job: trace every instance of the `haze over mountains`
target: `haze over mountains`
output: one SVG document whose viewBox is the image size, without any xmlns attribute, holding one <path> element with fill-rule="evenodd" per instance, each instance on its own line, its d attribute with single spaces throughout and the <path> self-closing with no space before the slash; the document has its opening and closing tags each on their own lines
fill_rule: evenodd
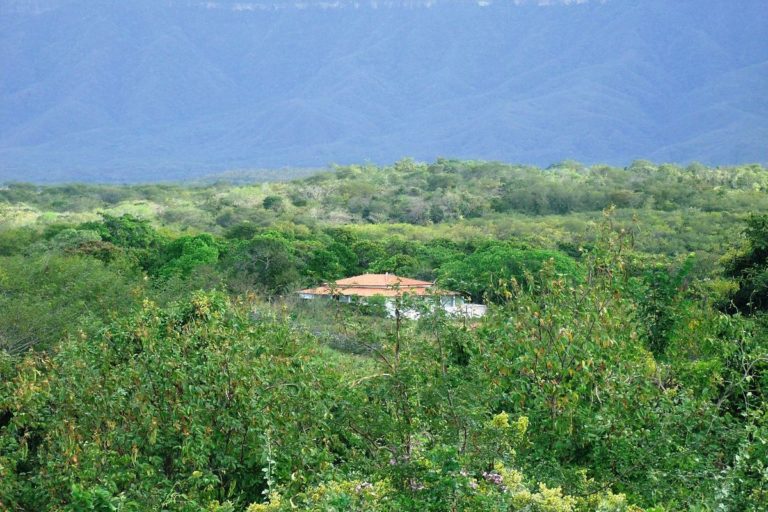
<svg viewBox="0 0 768 512">
<path fill-rule="evenodd" d="M 0 0 L 0 181 L 140 181 L 192 177 L 235 168 L 307 166 L 370 161 L 386 164 L 407 155 L 428 161 L 438 156 L 500 160 L 546 165 L 566 159 L 623 165 L 634 159 L 721 164 L 768 161 L 768 7 L 764 0 L 719 0 L 495 1 L 431 0 L 262 2 L 130 0 Z"/>
</svg>

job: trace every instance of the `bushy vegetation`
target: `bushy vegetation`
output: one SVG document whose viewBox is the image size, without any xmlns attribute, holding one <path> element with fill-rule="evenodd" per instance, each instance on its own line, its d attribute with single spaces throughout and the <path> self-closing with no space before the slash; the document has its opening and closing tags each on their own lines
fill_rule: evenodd
<svg viewBox="0 0 768 512">
<path fill-rule="evenodd" d="M 767 172 L 758 166 L 729 169 L 681 168 L 640 162 L 627 169 L 585 168 L 571 162 L 545 170 L 486 163 L 441 161 L 428 165 L 405 160 L 388 169 L 349 167 L 288 184 L 184 187 L 36 187 L 14 184 L 1 191 L 0 248 L 0 510 L 245 510 L 249 511 L 522 510 L 529 511 L 762 510 L 768 507 L 768 320 L 766 316 Z M 292 294 L 297 288 L 365 272 L 389 272 L 431 280 L 490 306 L 484 319 L 454 319 L 427 305 L 418 322 L 387 318 L 379 304 L 299 303 Z"/>
</svg>

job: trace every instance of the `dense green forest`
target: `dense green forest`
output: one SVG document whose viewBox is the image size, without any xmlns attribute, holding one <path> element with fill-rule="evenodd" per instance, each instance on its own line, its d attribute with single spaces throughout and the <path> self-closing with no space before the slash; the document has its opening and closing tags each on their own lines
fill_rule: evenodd
<svg viewBox="0 0 768 512">
<path fill-rule="evenodd" d="M 123 511 L 143 510 L 352 511 L 756 511 L 768 508 L 768 171 L 760 165 L 713 168 L 636 162 L 626 168 L 561 163 L 545 169 L 489 162 L 441 160 L 428 164 L 405 159 L 391 166 L 344 166 L 289 182 L 252 183 L 238 177 L 197 185 L 155 184 L 126 186 L 6 184 L 0 188 L 0 510 Z M 301 302 L 293 291 L 366 271 L 426 279 L 489 306 L 482 319 L 454 319 L 425 303 L 419 320 L 389 319 L 374 303 Z"/>
</svg>

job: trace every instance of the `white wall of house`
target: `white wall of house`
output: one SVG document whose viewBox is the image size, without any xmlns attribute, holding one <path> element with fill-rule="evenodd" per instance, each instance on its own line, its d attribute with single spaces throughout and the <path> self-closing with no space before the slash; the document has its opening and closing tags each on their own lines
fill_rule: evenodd
<svg viewBox="0 0 768 512">
<path fill-rule="evenodd" d="M 445 310 L 449 315 L 464 318 L 479 318 L 484 316 L 487 312 L 487 306 L 481 304 L 463 303 L 452 307 L 446 307 Z"/>
<path fill-rule="evenodd" d="M 479 318 L 485 315 L 487 311 L 487 306 L 480 304 L 464 303 L 462 297 L 454 297 L 455 300 L 447 301 L 447 297 L 441 298 L 441 307 L 449 316 L 457 318 Z M 401 317 L 416 320 L 421 317 L 421 312 L 415 309 L 404 309 L 400 310 Z M 389 317 L 394 318 L 396 315 L 396 302 L 393 300 L 387 300 L 385 306 Z"/>
<path fill-rule="evenodd" d="M 452 295 L 440 297 L 440 306 L 448 315 L 459 318 L 479 318 L 485 315 L 487 311 L 487 306 L 480 304 L 464 303 L 464 299 L 459 296 Z M 387 314 L 390 318 L 394 318 L 397 314 L 397 303 L 395 298 L 387 298 L 384 304 Z M 416 319 L 420 318 L 421 314 L 418 310 L 411 308 L 406 308 L 399 311 L 401 318 Z M 356 300 L 361 302 L 366 300 L 365 298 L 348 296 L 342 296 L 338 297 L 339 302 L 346 303 L 351 303 Z M 328 296 L 305 293 L 299 293 L 300 299 L 310 300 L 320 298 L 327 298 Z"/>
</svg>

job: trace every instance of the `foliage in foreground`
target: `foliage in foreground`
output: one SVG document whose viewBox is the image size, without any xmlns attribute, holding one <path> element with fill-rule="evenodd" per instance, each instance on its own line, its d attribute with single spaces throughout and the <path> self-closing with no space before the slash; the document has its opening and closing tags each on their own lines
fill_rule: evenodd
<svg viewBox="0 0 768 512">
<path fill-rule="evenodd" d="M 269 493 L 269 505 L 252 505 L 249 510 L 277 510 L 291 502 L 309 510 L 365 510 L 410 509 L 445 510 L 449 503 L 463 510 L 499 510 L 533 506 L 532 510 L 580 510 L 595 502 L 613 504 L 604 510 L 628 510 L 623 497 L 604 493 L 586 499 L 564 496 L 561 490 L 543 486 L 531 493 L 519 471 L 510 468 L 516 448 L 524 442 L 528 421 L 524 416 L 514 421 L 504 412 L 477 424 L 463 449 L 428 441 L 428 431 L 398 422 L 376 424 L 372 432 L 360 416 L 370 413 L 383 422 L 389 405 L 376 386 L 365 389 L 326 363 L 315 346 L 271 318 L 252 323 L 220 295 L 200 295 L 187 304 L 161 311 L 148 302 L 139 316 L 106 329 L 95 339 L 79 336 L 62 344 L 54 355 L 29 356 L 15 365 L 5 356 L 2 368 L 4 380 L 0 401 L 3 418 L 0 450 L 1 492 L 3 507 L 37 510 L 227 510 L 260 500 Z M 369 463 L 373 469 L 385 451 L 389 459 L 368 475 L 349 479 Z M 428 420 L 416 403 L 412 421 Z M 395 381 L 384 387 L 410 394 Z"/>
<path fill-rule="evenodd" d="M 257 318 L 219 293 L 197 293 L 189 300 L 163 309 L 147 301 L 141 311 L 96 333 L 71 336 L 50 353 L 31 353 L 19 361 L 5 354 L 0 362 L 0 495 L 6 508 L 29 510 L 289 510 L 538 510 L 542 511 L 641 510 L 631 503 L 666 510 L 693 509 L 759 510 L 766 505 L 766 347 L 763 320 L 727 316 L 680 301 L 669 304 L 681 320 L 673 325 L 663 358 L 640 330 L 647 311 L 638 304 L 634 287 L 643 286 L 623 245 L 626 234 L 603 229 L 600 245 L 584 259 L 586 274 L 575 278 L 559 273 L 553 260 L 523 282 L 503 281 L 498 295 L 506 298 L 480 326 L 466 326 L 436 314 L 413 324 L 393 323 L 383 329 L 357 328 L 355 342 L 367 350 L 366 363 L 335 357 L 286 318 L 263 308 Z"/>
</svg>

